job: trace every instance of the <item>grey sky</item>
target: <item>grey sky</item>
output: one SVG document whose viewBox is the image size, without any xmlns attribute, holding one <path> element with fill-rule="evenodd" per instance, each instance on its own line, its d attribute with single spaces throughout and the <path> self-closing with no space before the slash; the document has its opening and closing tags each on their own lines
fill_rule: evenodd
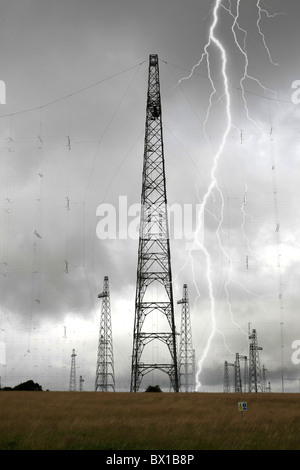
<svg viewBox="0 0 300 470">
<path fill-rule="evenodd" d="M 96 361 L 100 306 L 97 299 L 105 274 L 110 277 L 117 388 L 128 390 L 132 341 L 137 250 L 137 240 L 99 240 L 96 235 L 96 208 L 104 202 L 118 206 L 119 196 L 127 195 L 129 204 L 138 203 L 140 198 L 148 63 L 149 54 L 158 53 L 160 69 L 168 198 L 169 204 L 199 203 L 208 187 L 213 156 L 218 148 L 225 123 L 223 90 L 219 56 L 215 48 L 211 48 L 212 72 L 221 99 L 214 101 L 207 127 L 208 141 L 203 130 L 211 89 L 205 61 L 192 77 L 177 84 L 200 59 L 211 22 L 213 1 L 120 1 L 77 1 L 2 1 L 0 24 L 0 77 L 7 85 L 6 105 L 1 105 L 0 131 L 1 155 L 1 256 L 2 260 L 1 310 L 2 340 L 6 345 L 6 365 L 1 366 L 2 383 L 10 386 L 32 377 L 45 388 L 67 390 L 72 348 L 77 350 L 78 374 L 85 376 L 85 389 L 93 389 Z M 277 94 L 265 92 L 254 80 L 244 81 L 249 114 L 256 124 L 247 119 L 240 88 L 245 59 L 234 43 L 231 30 L 232 18 L 222 9 L 217 33 L 227 50 L 233 125 L 216 174 L 225 201 L 222 237 L 225 252 L 231 256 L 231 265 L 219 246 L 215 233 L 216 221 L 207 211 L 205 221 L 205 240 L 212 256 L 217 328 L 200 379 L 204 391 L 222 391 L 224 360 L 233 361 L 232 353 L 247 353 L 246 334 L 249 322 L 257 329 L 259 341 L 264 348 L 261 357 L 275 391 L 280 391 L 281 321 L 284 325 L 284 365 L 286 377 L 299 377 L 299 366 L 291 363 L 292 341 L 300 337 L 298 315 L 299 295 L 298 286 L 300 231 L 299 200 L 299 107 L 291 102 L 291 82 L 300 79 L 298 41 L 299 1 L 260 2 L 271 13 L 283 13 L 270 19 L 263 12 L 260 26 L 275 65 L 271 63 L 257 26 L 257 2 L 245 0 L 240 3 L 240 26 L 247 31 L 248 73 Z M 185 240 L 171 240 L 175 300 L 180 297 L 183 282 L 189 285 L 193 327 L 193 340 L 198 360 L 202 356 L 211 329 L 204 257 L 199 253 L 195 255 L 196 288 L 193 284 L 190 264 L 182 270 L 187 254 Z M 282 286 L 278 287 L 276 220 L 280 221 L 280 251 Z M 221 201 L 217 192 L 207 208 L 219 218 Z M 224 289 L 231 266 L 232 279 L 243 283 L 246 289 L 233 281 L 228 286 L 231 314 Z M 180 313 L 176 305 L 176 322 L 179 329 Z M 70 94 L 74 95 L 49 105 L 44 105 Z M 283 304 L 278 301 L 279 290 L 283 292 Z M 34 230 L 42 233 L 42 240 L 34 236 Z M 242 228 L 250 239 L 247 247 Z M 105 80 L 79 93 L 75 92 Z M 67 324 L 67 339 L 62 336 Z M 244 221 L 242 207 L 248 214 Z M 196 300 L 198 288 L 202 296 Z M 274 195 L 274 175 L 277 191 Z"/>
</svg>

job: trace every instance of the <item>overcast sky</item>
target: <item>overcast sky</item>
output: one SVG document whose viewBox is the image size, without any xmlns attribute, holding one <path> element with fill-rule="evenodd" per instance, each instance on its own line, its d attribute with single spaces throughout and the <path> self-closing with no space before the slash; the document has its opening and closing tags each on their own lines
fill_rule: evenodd
<svg viewBox="0 0 300 470">
<path fill-rule="evenodd" d="M 2 1 L 0 16 L 0 79 L 6 83 L 6 104 L 0 104 L 1 188 L 0 260 L 1 264 L 1 344 L 5 351 L 1 372 L 2 385 L 9 386 L 31 379 L 52 390 L 68 390 L 72 348 L 76 349 L 77 376 L 84 376 L 84 390 L 94 389 L 101 304 L 97 298 L 107 274 L 110 280 L 116 383 L 117 390 L 129 391 L 138 243 L 138 239 L 99 240 L 96 229 L 98 223 L 97 208 L 109 203 L 119 213 L 119 197 L 127 196 L 128 207 L 140 202 L 149 53 L 159 55 L 168 200 L 169 205 L 200 204 L 211 182 L 211 171 L 227 122 L 220 53 L 216 47 L 209 48 L 211 72 L 216 89 L 205 132 L 204 125 L 212 90 L 206 60 L 188 77 L 193 66 L 199 62 L 208 38 L 214 1 L 208 0 L 131 0 L 53 0 Z M 243 81 L 245 104 L 241 87 L 246 58 L 235 42 L 232 29 L 234 19 L 229 13 L 230 1 L 223 0 L 215 33 L 226 51 L 232 125 L 217 167 L 216 176 L 220 192 L 214 191 L 208 201 L 204 222 L 204 241 L 211 257 L 216 328 L 200 373 L 201 391 L 223 391 L 223 361 L 233 362 L 235 353 L 248 354 L 247 325 L 257 329 L 261 362 L 267 369 L 272 391 L 281 391 L 281 375 L 283 370 L 286 391 L 298 391 L 299 366 L 292 362 L 292 342 L 300 339 L 299 310 L 300 295 L 298 274 L 300 266 L 299 157 L 299 105 L 292 102 L 292 82 L 299 79 L 299 2 L 295 0 L 261 2 L 261 22 L 257 2 L 241 0 L 237 38 L 242 46 L 246 45 L 249 78 Z M 171 254 L 175 302 L 181 297 L 183 282 L 189 287 L 194 346 L 197 362 L 203 357 L 212 329 L 211 312 L 205 258 L 201 252 L 193 253 L 193 265 L 188 260 L 188 239 L 174 239 L 171 232 Z M 215 231 L 222 216 L 221 247 Z M 180 329 L 180 308 L 175 304 L 176 326 Z M 232 0 L 232 14 L 236 13 L 236 0 Z"/>
</svg>

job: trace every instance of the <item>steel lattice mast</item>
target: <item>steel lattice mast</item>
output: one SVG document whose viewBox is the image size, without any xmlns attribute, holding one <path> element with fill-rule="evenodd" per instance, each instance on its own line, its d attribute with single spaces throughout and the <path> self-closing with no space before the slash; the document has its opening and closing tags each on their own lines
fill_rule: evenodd
<svg viewBox="0 0 300 470">
<path fill-rule="evenodd" d="M 183 284 L 183 292 L 182 299 L 176 303 L 182 305 L 180 339 L 179 362 L 178 370 L 180 387 L 180 391 L 191 392 L 195 392 L 195 356 L 192 344 L 192 334 L 190 314 L 189 305 L 189 301 L 187 284 Z"/>
<path fill-rule="evenodd" d="M 137 392 L 139 388 L 144 375 L 158 369 L 168 374 L 170 381 L 170 388 L 177 392 L 179 391 L 177 364 L 176 339 L 170 254 L 165 171 L 159 74 L 158 55 L 150 55 L 149 60 L 148 84 L 144 152 L 142 183 L 141 208 L 136 291 L 131 378 L 131 392 Z M 166 345 L 170 355 L 170 362 L 140 362 L 146 345 L 159 341 Z M 143 331 L 147 316 L 154 313 L 167 319 L 168 331 Z M 154 302 L 148 293 L 155 284 L 159 292 Z"/>
<path fill-rule="evenodd" d="M 250 341 L 249 350 L 249 392 L 255 392 L 253 393 L 262 392 L 261 377 L 261 372 L 259 356 L 259 350 L 262 350 L 263 348 L 258 346 L 257 338 L 257 334 L 254 328 L 249 336 Z"/>
<path fill-rule="evenodd" d="M 104 276 L 103 292 L 97 296 L 102 299 L 102 305 L 100 323 L 97 363 L 96 370 L 95 391 L 99 391 L 106 392 L 110 390 L 115 391 L 114 363 L 113 352 L 112 330 L 110 301 L 109 282 L 108 276 Z"/>
<path fill-rule="evenodd" d="M 242 381 L 241 374 L 240 361 L 240 357 L 239 353 L 236 353 L 235 366 L 235 393 L 242 392 Z"/>
<path fill-rule="evenodd" d="M 267 391 L 267 385 L 266 374 L 267 370 L 263 364 L 262 375 L 262 391 L 265 392 Z"/>
<path fill-rule="evenodd" d="M 248 364 L 248 360 L 247 356 L 245 356 L 241 355 L 240 358 L 244 360 L 244 383 L 243 392 L 246 393 L 247 393 L 248 388 L 249 384 L 249 373 Z"/>
<path fill-rule="evenodd" d="M 79 392 L 82 392 L 83 390 L 83 386 L 84 380 L 82 376 L 80 374 L 79 383 Z"/>
<path fill-rule="evenodd" d="M 228 363 L 226 360 L 224 363 L 224 377 L 223 392 L 226 393 L 230 393 L 230 383 L 229 370 L 229 366 L 232 367 L 233 367 L 236 365 L 232 363 Z"/>
<path fill-rule="evenodd" d="M 75 353 L 75 349 L 72 350 L 71 361 L 71 367 L 70 378 L 69 387 L 69 391 L 76 391 L 76 368 L 75 359 L 76 355 Z"/>
</svg>

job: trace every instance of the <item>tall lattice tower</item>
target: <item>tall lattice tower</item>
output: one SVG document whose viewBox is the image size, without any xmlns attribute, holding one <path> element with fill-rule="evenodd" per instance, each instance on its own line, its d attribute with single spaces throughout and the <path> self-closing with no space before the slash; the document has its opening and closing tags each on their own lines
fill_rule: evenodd
<svg viewBox="0 0 300 470">
<path fill-rule="evenodd" d="M 75 349 L 72 350 L 71 361 L 71 367 L 70 378 L 69 387 L 69 391 L 76 391 L 76 367 L 75 358 L 76 356 Z"/>
<path fill-rule="evenodd" d="M 263 348 L 258 346 L 257 335 L 256 330 L 252 328 L 252 332 L 249 336 L 250 341 L 249 348 L 249 392 L 255 392 L 253 393 L 262 392 L 261 375 L 261 371 L 259 355 L 259 350 L 262 350 Z"/>
<path fill-rule="evenodd" d="M 178 367 L 180 390 L 187 392 L 195 392 L 195 356 L 192 344 L 192 332 L 190 315 L 188 291 L 187 284 L 183 284 L 183 292 L 182 299 L 176 303 L 182 305 L 181 321 L 180 340 L 179 358 Z"/>
<path fill-rule="evenodd" d="M 138 392 L 143 376 L 157 369 L 167 374 L 170 380 L 170 388 L 178 393 L 179 387 L 177 364 L 176 335 L 174 316 L 173 291 L 171 269 L 166 187 L 162 124 L 158 55 L 150 55 L 149 59 L 147 103 L 142 183 L 141 212 L 139 239 L 136 293 L 131 376 L 130 392 Z M 159 355 L 164 361 L 155 360 L 149 353 L 149 343 L 157 345 L 157 357 L 160 345 L 165 347 L 164 353 Z M 165 320 L 164 331 L 159 331 L 158 325 L 155 332 L 149 318 L 157 318 L 157 326 L 161 317 Z M 148 362 L 141 362 L 142 355 L 147 358 Z"/>
<path fill-rule="evenodd" d="M 100 391 L 105 392 L 110 391 L 115 391 L 114 361 L 113 353 L 112 329 L 109 285 L 109 280 L 108 276 L 104 276 L 103 292 L 97 296 L 102 299 L 102 306 L 100 320 L 100 325 L 96 371 L 95 387 L 95 391 Z"/>
</svg>

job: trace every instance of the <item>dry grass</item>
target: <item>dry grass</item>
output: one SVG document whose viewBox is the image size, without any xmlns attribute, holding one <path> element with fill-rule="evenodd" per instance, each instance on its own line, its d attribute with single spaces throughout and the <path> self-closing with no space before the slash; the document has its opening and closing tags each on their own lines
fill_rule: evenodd
<svg viewBox="0 0 300 470">
<path fill-rule="evenodd" d="M 290 450 L 300 450 L 300 394 L 252 394 L 246 395 L 224 394 L 144 393 L 132 394 L 128 393 L 62 392 L 0 392 L 0 450 L 15 449 L 22 450 L 97 449 L 128 450 L 176 450 L 221 449 L 236 450 L 240 449 L 263 450 L 281 449 Z M 243 414 L 243 423 L 237 407 L 238 401 L 247 401 L 248 411 Z"/>
</svg>

